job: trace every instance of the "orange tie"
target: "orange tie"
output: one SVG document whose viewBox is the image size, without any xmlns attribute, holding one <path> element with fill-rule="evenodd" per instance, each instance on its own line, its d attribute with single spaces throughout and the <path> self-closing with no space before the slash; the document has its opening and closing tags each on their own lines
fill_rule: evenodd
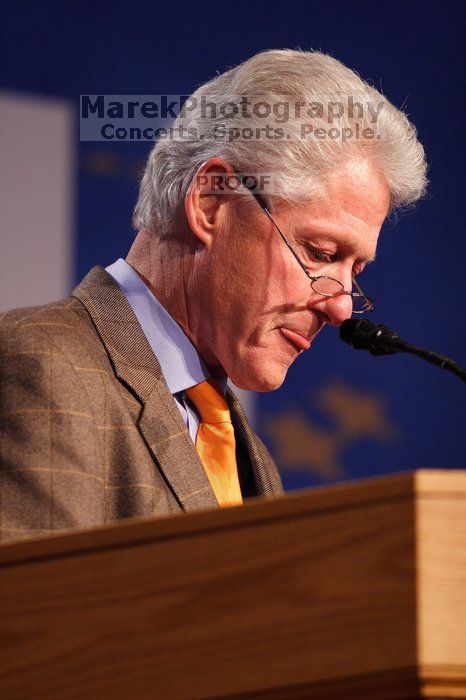
<svg viewBox="0 0 466 700">
<path fill-rule="evenodd" d="M 205 469 L 219 504 L 223 506 L 238 505 L 242 503 L 242 498 L 238 475 L 236 460 L 234 428 L 231 422 L 230 412 L 218 382 L 210 379 L 186 390 L 186 394 L 196 407 L 202 419 L 196 438 L 196 449 Z"/>
</svg>

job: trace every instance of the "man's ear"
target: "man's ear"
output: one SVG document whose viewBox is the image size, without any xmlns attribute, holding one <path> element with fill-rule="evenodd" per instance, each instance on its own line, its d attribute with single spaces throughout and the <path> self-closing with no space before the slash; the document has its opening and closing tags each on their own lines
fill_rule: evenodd
<svg viewBox="0 0 466 700">
<path fill-rule="evenodd" d="M 228 176 L 234 176 L 234 170 L 230 164 L 218 157 L 213 157 L 202 164 L 194 176 L 185 198 L 185 209 L 188 222 L 191 230 L 194 234 L 204 245 L 209 246 L 213 236 L 219 227 L 220 211 L 221 207 L 225 202 L 225 188 L 223 184 Z"/>
</svg>

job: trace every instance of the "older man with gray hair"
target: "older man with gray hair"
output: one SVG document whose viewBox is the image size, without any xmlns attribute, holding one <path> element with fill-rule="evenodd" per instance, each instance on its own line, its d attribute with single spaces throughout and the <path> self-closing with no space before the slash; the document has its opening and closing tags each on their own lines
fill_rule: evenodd
<svg viewBox="0 0 466 700">
<path fill-rule="evenodd" d="M 118 518 L 161 515 L 240 504 L 250 496 L 274 497 L 282 492 L 279 475 L 264 445 L 251 429 L 236 396 L 226 384 L 228 378 L 240 388 L 264 392 L 280 387 L 293 360 L 310 346 L 325 324 L 339 325 L 353 313 L 368 311 L 373 306 L 356 279 L 374 258 L 381 226 L 389 211 L 416 202 L 426 190 L 425 154 L 407 117 L 339 61 L 318 52 L 265 51 L 203 85 L 188 100 L 172 126 L 161 135 L 149 156 L 133 221 L 138 233 L 126 259 L 90 272 L 69 299 L 46 306 L 7 312 L 0 322 L 3 396 L 0 443 L 3 487 L 1 507 L 2 537 L 27 537 L 62 529 L 93 527 Z"/>
</svg>

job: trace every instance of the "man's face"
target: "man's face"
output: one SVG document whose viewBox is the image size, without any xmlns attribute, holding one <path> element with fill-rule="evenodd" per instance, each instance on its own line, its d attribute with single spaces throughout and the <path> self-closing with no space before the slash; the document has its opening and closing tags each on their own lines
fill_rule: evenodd
<svg viewBox="0 0 466 700">
<path fill-rule="evenodd" d="M 226 202 L 222 223 L 212 241 L 199 256 L 199 273 L 195 290 L 199 303 L 194 307 L 197 347 L 209 366 L 227 375 L 240 388 L 259 391 L 268 391 L 278 388 L 284 381 L 288 368 L 298 355 L 307 350 L 325 323 L 339 325 L 352 314 L 352 301 L 349 295 L 327 298 L 318 295 L 311 288 L 309 280 L 258 203 L 252 197 L 250 202 Z M 330 179 L 324 199 L 301 205 L 279 204 L 272 215 L 311 275 L 327 275 L 340 280 L 346 290 L 352 289 L 352 275 L 358 274 L 375 255 L 379 232 L 389 206 L 389 188 L 375 169 L 364 162 L 353 162 Z"/>
</svg>

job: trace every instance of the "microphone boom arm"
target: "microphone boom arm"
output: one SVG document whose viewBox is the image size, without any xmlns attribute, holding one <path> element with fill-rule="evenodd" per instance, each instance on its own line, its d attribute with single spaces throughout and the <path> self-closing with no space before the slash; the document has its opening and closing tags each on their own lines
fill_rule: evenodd
<svg viewBox="0 0 466 700">
<path fill-rule="evenodd" d="M 436 366 L 451 372 L 466 382 L 466 370 L 453 360 L 441 354 L 412 345 L 403 340 L 394 332 L 382 324 L 376 325 L 365 319 L 348 319 L 341 324 L 340 331 L 340 338 L 355 349 L 366 349 L 374 356 L 393 354 L 400 352 L 412 354 Z"/>
</svg>

